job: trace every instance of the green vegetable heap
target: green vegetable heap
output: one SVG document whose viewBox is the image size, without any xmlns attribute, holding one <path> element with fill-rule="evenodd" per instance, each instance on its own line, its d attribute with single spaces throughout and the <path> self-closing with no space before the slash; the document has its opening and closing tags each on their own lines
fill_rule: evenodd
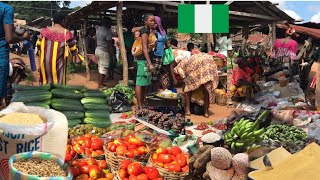
<svg viewBox="0 0 320 180">
<path fill-rule="evenodd" d="M 265 130 L 264 128 L 259 128 L 259 125 L 262 120 L 269 114 L 269 111 L 264 111 L 257 119 L 254 123 L 251 120 L 243 118 L 239 121 L 235 123 L 231 130 L 227 131 L 224 137 L 225 139 L 225 143 L 233 150 L 241 151 L 258 146 L 254 143 L 264 140 L 261 137 L 263 134 Z"/>
<path fill-rule="evenodd" d="M 135 95 L 135 93 L 133 89 L 127 86 L 121 84 L 117 84 L 115 87 L 111 88 L 108 89 L 103 92 L 105 96 L 110 97 L 113 92 L 116 91 L 120 92 L 121 93 L 125 94 L 129 101 L 131 101 Z"/>
<path fill-rule="evenodd" d="M 297 146 L 303 145 L 306 140 L 307 140 L 308 136 L 306 132 L 294 126 L 272 124 L 267 128 L 265 133 L 263 135 L 264 140 L 276 142 L 281 143 L 287 142 Z"/>
</svg>

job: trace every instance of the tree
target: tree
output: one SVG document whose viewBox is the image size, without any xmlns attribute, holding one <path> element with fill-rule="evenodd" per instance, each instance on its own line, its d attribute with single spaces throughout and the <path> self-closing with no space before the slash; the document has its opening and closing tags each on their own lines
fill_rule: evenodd
<svg viewBox="0 0 320 180">
<path fill-rule="evenodd" d="M 23 19 L 29 22 L 40 17 L 44 16 L 48 17 L 52 17 L 55 13 L 61 11 L 59 10 L 63 10 L 63 12 L 69 13 L 73 11 L 72 9 L 69 9 L 70 1 L 8 1 L 7 4 L 11 5 L 14 9 L 15 13 L 19 14 L 18 15 L 17 18 L 19 19 Z"/>
</svg>

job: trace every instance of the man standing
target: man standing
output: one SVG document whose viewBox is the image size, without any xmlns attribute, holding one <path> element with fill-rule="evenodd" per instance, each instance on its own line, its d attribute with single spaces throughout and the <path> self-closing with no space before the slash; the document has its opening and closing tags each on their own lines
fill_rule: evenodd
<svg viewBox="0 0 320 180">
<path fill-rule="evenodd" d="M 102 21 L 102 25 L 101 26 L 97 31 L 96 33 L 97 45 L 95 52 L 95 54 L 98 60 L 99 72 L 99 86 L 100 88 L 104 86 L 105 86 L 104 81 L 109 68 L 110 62 L 111 54 L 114 54 L 113 50 L 114 52 L 112 41 L 112 36 L 111 27 L 112 23 L 110 18 L 107 18 Z"/>
</svg>

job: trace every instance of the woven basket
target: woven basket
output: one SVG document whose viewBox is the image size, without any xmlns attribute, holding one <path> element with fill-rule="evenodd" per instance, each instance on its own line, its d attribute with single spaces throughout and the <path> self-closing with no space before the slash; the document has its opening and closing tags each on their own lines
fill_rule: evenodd
<svg viewBox="0 0 320 180">
<path fill-rule="evenodd" d="M 111 168 L 113 170 L 117 170 L 119 167 L 121 162 L 126 159 L 130 159 L 131 161 L 142 162 L 147 162 L 148 159 L 150 154 L 146 154 L 146 155 L 133 158 L 128 158 L 125 156 L 120 156 L 115 153 L 110 151 L 104 145 L 105 159 L 106 161 Z"/>
<path fill-rule="evenodd" d="M 189 174 L 189 172 L 171 172 L 166 169 L 163 168 L 158 166 L 153 163 L 151 157 L 150 157 L 147 163 L 148 166 L 154 167 L 158 169 L 159 173 L 164 179 L 169 180 L 185 180 Z"/>
<path fill-rule="evenodd" d="M 223 95 L 216 93 L 216 103 L 221 106 L 226 106 L 227 104 L 228 97 L 225 95 Z"/>
</svg>

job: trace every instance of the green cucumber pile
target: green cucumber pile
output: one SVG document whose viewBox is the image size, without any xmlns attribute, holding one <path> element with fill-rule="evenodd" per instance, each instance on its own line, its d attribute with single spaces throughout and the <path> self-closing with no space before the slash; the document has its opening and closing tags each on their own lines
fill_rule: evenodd
<svg viewBox="0 0 320 180">
<path fill-rule="evenodd" d="M 50 109 L 52 94 L 50 91 L 51 86 L 49 85 L 35 86 L 30 86 L 15 84 L 13 84 L 12 87 L 15 91 L 15 92 L 12 97 L 11 102 L 22 102 L 27 105 L 30 106 L 35 106 L 42 107 L 48 109 Z"/>
<path fill-rule="evenodd" d="M 237 150 L 235 151 L 241 152 L 245 151 L 251 148 L 258 146 L 255 144 L 263 140 L 262 136 L 265 130 L 264 128 L 259 128 L 261 122 L 269 113 L 269 111 L 265 110 L 253 123 L 251 120 L 243 118 L 236 122 L 231 129 L 227 131 L 224 137 L 225 143 L 233 150 Z"/>
</svg>

